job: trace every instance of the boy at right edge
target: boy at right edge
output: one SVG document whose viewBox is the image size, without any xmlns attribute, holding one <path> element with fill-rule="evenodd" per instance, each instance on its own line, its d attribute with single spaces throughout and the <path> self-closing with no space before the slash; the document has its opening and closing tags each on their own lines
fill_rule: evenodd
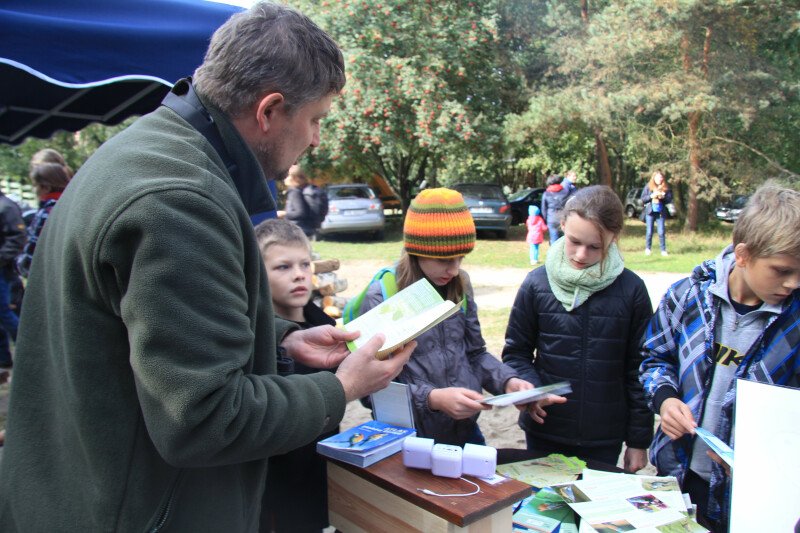
<svg viewBox="0 0 800 533">
<path fill-rule="evenodd" d="M 667 291 L 645 334 L 640 378 L 650 407 L 662 417 L 651 447 L 650 458 L 660 474 L 677 476 L 682 488 L 698 506 L 698 521 L 715 531 L 727 531 L 730 499 L 730 475 L 709 454 L 709 449 L 695 434 L 695 427 L 703 427 L 731 446 L 733 439 L 733 414 L 736 378 L 800 388 L 800 242 L 800 192 L 769 183 L 761 186 L 750 199 L 734 225 L 732 243 L 719 256 L 696 267 L 691 276 L 676 283 Z"/>
</svg>

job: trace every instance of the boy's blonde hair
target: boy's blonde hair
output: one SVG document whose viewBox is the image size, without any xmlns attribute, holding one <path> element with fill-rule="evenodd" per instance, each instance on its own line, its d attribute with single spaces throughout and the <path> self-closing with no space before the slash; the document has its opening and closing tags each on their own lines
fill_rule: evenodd
<svg viewBox="0 0 800 533">
<path fill-rule="evenodd" d="M 264 258 L 269 247 L 273 245 L 296 246 L 304 248 L 311 254 L 311 246 L 310 242 L 300 227 L 293 222 L 285 219 L 269 219 L 262 222 L 255 227 L 255 232 L 260 252 Z"/>
<path fill-rule="evenodd" d="M 744 243 L 751 258 L 755 258 L 786 254 L 800 259 L 800 192 L 784 187 L 773 181 L 769 181 L 757 189 L 747 202 L 734 225 L 733 232 L 733 246 Z"/>
</svg>

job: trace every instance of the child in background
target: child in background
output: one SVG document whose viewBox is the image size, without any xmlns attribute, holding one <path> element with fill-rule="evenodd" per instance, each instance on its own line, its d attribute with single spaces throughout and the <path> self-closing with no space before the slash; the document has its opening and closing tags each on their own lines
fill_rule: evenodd
<svg viewBox="0 0 800 533">
<path fill-rule="evenodd" d="M 261 520 L 259 531 L 298 532 L 320 531 L 328 526 L 327 501 L 327 481 L 325 460 L 316 454 L 316 441 L 286 454 L 270 458 L 265 492 L 262 503 Z M 256 226 L 255 231 L 268 276 L 270 292 L 276 316 L 295 322 L 303 329 L 323 325 L 335 325 L 335 321 L 326 315 L 311 300 L 312 289 L 311 246 L 302 229 L 287 219 L 269 219 Z M 307 367 L 284 356 L 278 359 L 278 373 L 287 376 L 294 374 L 307 374 L 320 370 Z M 339 429 L 319 436 L 318 441 L 337 433 Z"/>
<path fill-rule="evenodd" d="M 27 278 L 30 270 L 36 245 L 50 213 L 63 193 L 71 177 L 68 166 L 58 163 L 31 163 L 30 179 L 39 200 L 39 207 L 27 231 L 27 241 L 21 253 L 16 258 L 16 268 L 20 275 Z"/>
<path fill-rule="evenodd" d="M 510 314 L 502 360 L 517 370 L 520 376 L 538 387 L 562 381 L 570 381 L 573 392 L 566 397 L 552 395 L 531 405 L 520 416 L 519 425 L 525 432 L 528 449 L 545 453 L 559 453 L 616 465 L 624 442 L 628 445 L 624 455 L 624 469 L 629 472 L 636 472 L 647 465 L 646 449 L 653 435 L 653 415 L 649 412 L 638 377 L 641 337 L 652 313 L 648 292 L 642 279 L 625 267 L 616 243 L 623 227 L 623 206 L 615 193 L 607 186 L 591 186 L 577 191 L 567 202 L 562 212 L 561 224 L 564 234 L 548 251 L 544 267 L 530 271 L 519 290 Z"/>
<path fill-rule="evenodd" d="M 410 385 L 417 436 L 433 439 L 437 442 L 462 446 L 466 443 L 486 444 L 477 422 L 480 411 L 492 408 L 481 403 L 483 387 L 494 395 L 532 388 L 529 383 L 517 378 L 514 370 L 503 364 L 485 348 L 469 277 L 460 267 L 464 256 L 474 249 L 476 232 L 472 217 L 459 192 L 445 188 L 425 189 L 411 202 L 404 224 L 404 248 L 395 270 L 398 291 L 425 277 L 443 297 L 461 306 L 461 311 L 416 338 L 418 345 L 396 381 Z M 381 280 L 371 284 L 360 307 L 363 314 L 384 300 Z"/>
<path fill-rule="evenodd" d="M 727 531 L 730 479 L 724 468 L 709 457 L 709 449 L 693 430 L 700 425 L 731 446 L 736 378 L 795 387 L 800 387 L 800 239 L 800 192 L 769 183 L 760 187 L 750 199 L 734 225 L 732 243 L 719 256 L 696 267 L 691 276 L 674 284 L 663 298 L 646 332 L 642 349 L 641 379 L 649 405 L 662 419 L 651 447 L 651 459 L 661 475 L 675 475 L 698 508 L 698 518 L 716 531 Z"/>
<path fill-rule="evenodd" d="M 540 215 L 540 211 L 538 207 L 532 205 L 528 207 L 528 217 L 526 221 L 527 233 L 526 241 L 530 246 L 529 256 L 531 266 L 539 263 L 539 245 L 544 241 L 544 232 L 548 229 L 544 220 Z"/>
</svg>

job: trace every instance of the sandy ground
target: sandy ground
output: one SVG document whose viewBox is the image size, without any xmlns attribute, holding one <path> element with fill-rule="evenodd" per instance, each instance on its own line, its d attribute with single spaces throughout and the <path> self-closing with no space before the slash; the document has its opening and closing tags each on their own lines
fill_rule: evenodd
<svg viewBox="0 0 800 533">
<path fill-rule="evenodd" d="M 510 268 L 487 268 L 467 267 L 474 289 L 479 310 L 510 308 L 518 289 L 528 272 L 528 269 Z M 483 412 L 478 421 L 488 445 L 500 448 L 525 448 L 524 434 L 517 424 L 518 411 L 512 407 L 502 407 Z M 348 280 L 348 289 L 341 294 L 350 297 L 359 292 L 383 264 L 378 261 L 346 262 L 338 272 L 340 277 Z M 684 275 L 669 273 L 649 273 L 640 275 L 646 283 L 654 309 L 668 287 Z M 357 402 L 352 402 L 348 405 L 345 417 L 342 423 L 343 428 L 351 427 L 369 419 L 371 413 Z"/>
</svg>

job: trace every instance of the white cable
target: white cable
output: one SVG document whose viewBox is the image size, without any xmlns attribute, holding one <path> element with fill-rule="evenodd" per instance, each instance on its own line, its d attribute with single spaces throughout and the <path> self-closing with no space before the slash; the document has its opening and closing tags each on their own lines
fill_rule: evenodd
<svg viewBox="0 0 800 533">
<path fill-rule="evenodd" d="M 416 488 L 416 490 L 420 491 L 428 495 L 442 497 L 461 497 L 474 495 L 480 492 L 480 488 L 478 484 L 464 478 L 458 478 L 475 486 L 477 489 L 470 493 L 454 494 L 440 494 L 427 489 Z"/>
</svg>

